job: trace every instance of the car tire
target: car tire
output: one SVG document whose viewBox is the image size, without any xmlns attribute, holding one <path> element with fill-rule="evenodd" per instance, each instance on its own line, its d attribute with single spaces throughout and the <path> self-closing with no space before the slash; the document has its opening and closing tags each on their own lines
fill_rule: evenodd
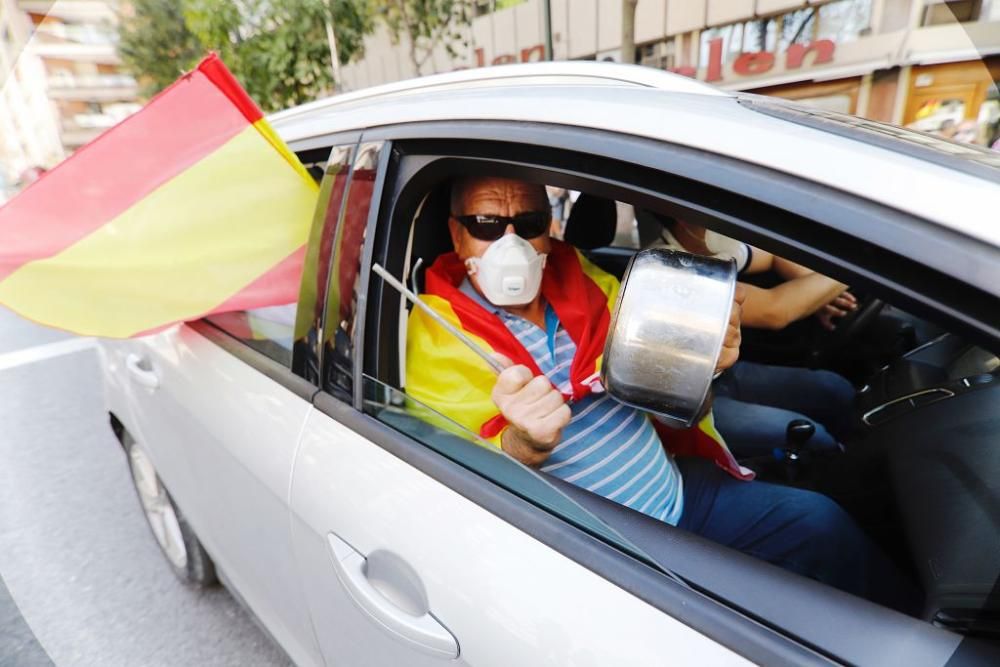
<svg viewBox="0 0 1000 667">
<path fill-rule="evenodd" d="M 144 448 L 125 430 L 122 435 L 134 487 L 149 527 L 161 551 L 174 573 L 185 584 L 197 589 L 215 585 L 218 581 L 214 564 L 164 485 Z"/>
</svg>

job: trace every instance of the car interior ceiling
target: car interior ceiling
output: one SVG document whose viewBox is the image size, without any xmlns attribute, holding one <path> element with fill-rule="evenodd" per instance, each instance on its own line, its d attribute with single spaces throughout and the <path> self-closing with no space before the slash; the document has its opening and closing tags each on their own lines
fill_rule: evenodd
<svg viewBox="0 0 1000 667">
<path fill-rule="evenodd" d="M 1000 640 L 1000 595 L 994 594 L 1000 572 L 1000 381 L 1000 360 L 994 352 L 972 344 L 932 323 L 885 304 L 846 340 L 824 348 L 824 331 L 808 318 L 790 332 L 745 332 L 740 358 L 785 365 L 830 368 L 850 379 L 858 391 L 853 418 L 854 432 L 844 443 L 846 451 L 829 454 L 805 453 L 792 463 L 778 459 L 742 461 L 767 481 L 813 489 L 836 499 L 922 586 L 925 593 L 924 619 L 960 633 Z M 609 248 L 616 234 L 615 201 L 581 193 L 567 220 L 563 237 L 599 266 L 621 278 L 632 252 Z M 449 215 L 449 188 L 446 183 L 430 190 L 413 217 L 405 272 L 421 290 L 423 270 L 440 254 L 452 248 L 443 222 Z M 657 235 L 655 218 L 636 212 L 639 239 Z M 606 519 L 615 522 L 614 514 L 634 511 L 602 509 Z M 589 494 L 575 488 L 566 490 L 573 498 Z M 405 317 L 407 306 L 401 304 L 400 316 Z M 406 349 L 400 344 L 400 360 Z"/>
</svg>

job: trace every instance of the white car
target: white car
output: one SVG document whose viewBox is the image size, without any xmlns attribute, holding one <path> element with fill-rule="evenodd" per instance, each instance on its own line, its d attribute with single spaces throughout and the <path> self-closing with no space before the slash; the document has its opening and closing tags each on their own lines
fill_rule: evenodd
<svg viewBox="0 0 1000 667">
<path fill-rule="evenodd" d="M 271 123 L 322 184 L 300 304 L 214 317 L 134 340 L 102 342 L 108 412 L 128 455 L 145 512 L 169 562 L 183 580 L 202 586 L 221 578 L 298 665 L 520 665 L 799 664 L 937 665 L 997 661 L 1000 619 L 1000 155 L 868 121 L 754 96 L 732 95 L 666 72 L 604 63 L 544 63 L 455 72 L 338 96 L 276 114 Z M 862 296 L 862 307 L 827 338 L 747 341 L 743 354 L 839 368 L 859 385 L 855 436 L 841 455 L 810 462 L 758 462 L 761 478 L 819 489 L 838 500 L 922 587 L 923 617 L 909 617 L 769 565 L 555 480 L 486 446 L 474 435 L 411 415 L 405 395 L 406 303 L 369 269 L 375 262 L 419 287 L 423 268 L 448 247 L 446 187 L 451 177 L 470 173 L 500 174 L 588 193 L 665 214 L 679 214 L 840 279 Z M 593 225 L 575 234 L 595 262 L 620 276 L 635 248 L 616 247 Z"/>
</svg>

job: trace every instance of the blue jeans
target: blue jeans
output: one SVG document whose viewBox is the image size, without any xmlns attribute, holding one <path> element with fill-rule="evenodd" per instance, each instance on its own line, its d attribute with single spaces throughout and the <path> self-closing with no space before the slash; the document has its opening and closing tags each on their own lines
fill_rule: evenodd
<svg viewBox="0 0 1000 667">
<path fill-rule="evenodd" d="M 786 444 L 787 423 L 795 419 L 809 419 L 817 430 L 807 443 L 808 450 L 839 450 L 838 442 L 848 431 L 855 392 L 851 384 L 838 374 L 829 371 L 768 365 L 739 361 L 714 383 L 715 401 L 713 405 L 716 426 L 737 458 L 765 455 Z"/>
<path fill-rule="evenodd" d="M 734 479 L 705 458 L 677 458 L 683 479 L 684 507 L 678 527 L 802 575 L 906 613 L 916 613 L 920 603 L 917 590 L 867 537 L 848 514 L 829 497 L 807 490 L 754 481 L 748 482 Z"/>
</svg>

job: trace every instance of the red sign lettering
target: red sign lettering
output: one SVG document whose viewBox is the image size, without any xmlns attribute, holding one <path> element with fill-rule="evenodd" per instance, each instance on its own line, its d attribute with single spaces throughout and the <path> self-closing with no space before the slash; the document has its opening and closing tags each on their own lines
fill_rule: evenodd
<svg viewBox="0 0 1000 667">
<path fill-rule="evenodd" d="M 791 44 L 785 55 L 785 65 L 788 70 L 801 68 L 808 54 L 813 53 L 812 66 L 832 62 L 836 45 L 832 40 L 824 39 L 805 44 Z M 741 76 L 752 76 L 764 74 L 772 69 L 778 56 L 775 52 L 758 52 L 741 54 L 732 64 L 732 73 Z M 715 82 L 723 80 L 723 39 L 717 38 L 708 42 L 708 59 L 705 65 L 705 82 Z M 545 59 L 545 46 L 540 44 L 520 49 L 519 54 L 502 54 L 495 56 L 489 64 L 496 65 L 519 62 L 537 62 Z M 683 66 L 670 69 L 669 71 L 693 78 L 697 76 L 697 67 Z M 475 67 L 482 67 L 487 65 L 484 48 L 480 47 L 473 50 Z"/>
<path fill-rule="evenodd" d="M 813 65 L 827 63 L 832 61 L 835 48 L 835 44 L 832 40 L 826 39 L 822 39 L 805 45 L 797 44 L 790 45 L 786 54 L 786 69 L 795 69 L 801 67 L 806 54 L 811 51 L 815 51 L 816 55 L 813 61 Z"/>
<path fill-rule="evenodd" d="M 723 41 L 720 37 L 709 42 L 709 53 L 707 69 L 705 81 L 710 82 L 718 81 L 722 79 L 722 53 Z"/>
<path fill-rule="evenodd" d="M 733 64 L 733 72 L 743 76 L 763 74 L 770 70 L 773 66 L 774 62 L 774 54 L 767 52 L 756 52 L 752 53 L 745 53 L 739 56 Z"/>
<path fill-rule="evenodd" d="M 520 56 L 520 62 L 539 62 L 545 60 L 545 47 L 541 43 L 532 47 L 521 49 Z"/>
<path fill-rule="evenodd" d="M 697 68 L 689 66 L 684 66 L 670 69 L 669 71 L 685 76 L 692 78 L 696 78 L 697 74 Z"/>
</svg>

